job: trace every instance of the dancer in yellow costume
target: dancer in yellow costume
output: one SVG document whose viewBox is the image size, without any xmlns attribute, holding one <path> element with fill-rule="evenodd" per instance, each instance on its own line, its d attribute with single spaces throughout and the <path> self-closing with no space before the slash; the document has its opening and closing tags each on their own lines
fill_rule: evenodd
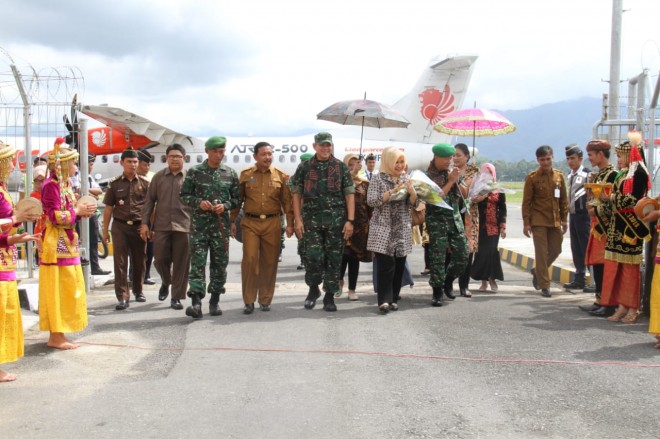
<svg viewBox="0 0 660 439">
<path fill-rule="evenodd" d="M 655 348 L 660 350 L 660 242 L 656 248 L 655 259 L 655 267 L 651 287 L 650 310 L 649 333 L 655 336 L 656 340 Z M 660 220 L 660 210 L 656 210 L 651 212 L 642 219 L 646 222 L 654 222 Z M 656 227 L 660 234 L 660 223 Z M 660 197 L 657 197 L 658 201 L 660 201 Z"/>
<path fill-rule="evenodd" d="M 24 215 L 14 212 L 12 200 L 6 189 L 8 177 L 14 167 L 13 159 L 15 154 L 14 148 L 0 141 L 0 218 L 11 220 L 0 226 L 0 360 L 0 364 L 14 361 L 23 356 L 24 352 L 23 330 L 19 299 L 15 273 L 17 257 L 15 243 L 34 241 L 37 237 L 26 233 L 18 235 L 10 235 L 12 225 L 27 220 L 31 221 L 35 220 L 37 215 Z M 13 381 L 16 379 L 16 375 L 0 369 L 0 383 Z"/>
<path fill-rule="evenodd" d="M 76 199 L 69 178 L 75 171 L 77 152 L 56 144 L 54 150 L 48 155 L 50 176 L 43 184 L 41 193 L 43 209 L 45 217 L 45 226 L 41 236 L 40 251 L 39 311 L 40 319 L 40 330 L 51 331 L 47 346 L 65 350 L 78 348 L 80 346 L 72 342 L 63 334 L 80 331 L 87 326 L 86 292 L 80 261 L 78 242 L 78 235 L 75 230 L 76 221 L 81 217 L 90 217 L 95 211 L 97 206 L 85 204 L 76 206 Z"/>
</svg>

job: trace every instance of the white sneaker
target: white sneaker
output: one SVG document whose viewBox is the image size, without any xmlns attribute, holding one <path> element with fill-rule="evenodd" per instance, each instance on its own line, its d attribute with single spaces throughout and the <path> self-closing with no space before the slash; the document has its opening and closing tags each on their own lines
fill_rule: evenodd
<svg viewBox="0 0 660 439">
<path fill-rule="evenodd" d="M 357 293 L 354 291 L 349 290 L 348 293 L 348 300 L 351 301 L 355 301 L 359 300 Z"/>
<path fill-rule="evenodd" d="M 343 292 L 344 281 L 342 280 L 340 280 L 339 285 L 339 291 L 337 291 L 334 295 L 335 298 L 338 298 L 342 296 Z"/>
</svg>

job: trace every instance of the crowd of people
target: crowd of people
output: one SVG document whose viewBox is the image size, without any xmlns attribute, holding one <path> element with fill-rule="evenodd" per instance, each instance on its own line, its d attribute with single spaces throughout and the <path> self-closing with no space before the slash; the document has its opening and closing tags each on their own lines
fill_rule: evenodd
<svg viewBox="0 0 660 439">
<path fill-rule="evenodd" d="M 361 169 L 360 156 L 349 154 L 341 161 L 333 156 L 333 135 L 323 131 L 314 136 L 314 154 L 305 155 L 292 177 L 273 166 L 273 145 L 259 141 L 253 148 L 254 165 L 238 173 L 223 163 L 226 138 L 213 135 L 205 142 L 206 161 L 189 169 L 184 168 L 185 149 L 177 143 L 166 148 L 167 168 L 150 175 L 149 164 L 153 158 L 147 151 L 129 148 L 121 153 L 122 174 L 111 180 L 103 196 L 103 240 L 114 244 L 116 311 L 127 310 L 131 301 L 144 302 L 143 286 L 151 277 L 145 273 L 150 252 L 161 280 L 158 300 L 169 300 L 172 309 L 181 310 L 186 296 L 192 299 L 184 314 L 194 319 L 203 319 L 202 299 L 209 293 L 208 314 L 221 316 L 220 299 L 225 292 L 230 238 L 240 233 L 243 246 L 241 269 L 243 314 L 253 314 L 256 303 L 263 312 L 271 311 L 281 250 L 282 214 L 286 219 L 284 232 L 289 237 L 296 234 L 308 292 L 302 306 L 311 311 L 323 294 L 323 309 L 329 313 L 337 310 L 335 299 L 344 293 L 344 276 L 348 270 L 348 300 L 359 300 L 356 292 L 360 263 L 373 263 L 373 282 L 380 314 L 398 310 L 402 285 L 413 284 L 407 261 L 415 240 L 424 244 L 426 269 L 432 291 L 430 305 L 437 307 L 454 298 L 453 281 L 458 278 L 460 296 L 470 297 L 469 280 L 480 281 L 479 291 L 497 292 L 503 273 L 498 248 L 500 238 L 506 238 L 506 197 L 496 184 L 496 169 L 492 164 L 474 165 L 467 145 L 435 144 L 432 157 L 424 175 L 437 186 L 442 203 L 434 203 L 418 195 L 404 153 L 395 147 L 384 148 L 378 171 L 373 156 L 366 157 L 366 171 Z M 525 182 L 522 207 L 524 234 L 533 238 L 535 253 L 533 284 L 545 297 L 551 297 L 549 268 L 560 252 L 563 234 L 570 228 L 576 274 L 566 288 L 586 288 L 587 267 L 593 267 L 597 302 L 583 310 L 612 320 L 633 323 L 639 318 L 639 272 L 643 241 L 651 235 L 647 223 L 660 218 L 660 210 L 640 219 L 634 215 L 634 204 L 646 194 L 650 180 L 637 144 L 630 141 L 617 146 L 618 173 L 609 162 L 610 144 L 602 140 L 587 144 L 588 159 L 598 172 L 590 172 L 582 166 L 583 153 L 576 144 L 565 149 L 570 169 L 568 189 L 563 174 L 552 167 L 553 149 L 545 145 L 536 150 L 539 169 L 529 174 Z M 14 234 L 3 228 L 0 237 L 0 363 L 14 361 L 24 353 L 15 276 L 15 243 L 37 241 L 40 267 L 40 330 L 51 331 L 47 346 L 65 350 L 79 347 L 65 335 L 87 327 L 87 310 L 76 227 L 78 219 L 95 217 L 96 205 L 78 202 L 73 181 L 78 153 L 60 144 L 48 155 L 47 164 L 34 173 L 44 214 L 38 218 L 16 211 L 5 187 L 16 150 L 0 143 L 0 216 L 13 224 L 37 220 L 36 234 Z M 650 332 L 656 335 L 660 349 L 659 294 L 654 297 Z M 609 183 L 613 190 L 587 194 L 585 183 Z M 0 370 L 0 382 L 15 380 L 15 375 Z M 660 269 L 653 279 L 655 289 L 660 288 Z M 104 273 L 96 262 L 92 274 Z M 91 189 L 96 197 L 103 195 L 99 187 Z"/>
</svg>

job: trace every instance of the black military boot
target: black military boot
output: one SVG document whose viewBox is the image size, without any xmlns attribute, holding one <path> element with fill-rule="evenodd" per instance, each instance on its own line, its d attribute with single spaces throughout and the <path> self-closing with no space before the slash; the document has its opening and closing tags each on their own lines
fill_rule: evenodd
<svg viewBox="0 0 660 439">
<path fill-rule="evenodd" d="M 333 312 L 337 311 L 337 308 L 334 302 L 334 294 L 332 293 L 327 293 L 324 295 L 323 302 L 323 309 L 328 312 Z"/>
<path fill-rule="evenodd" d="M 186 308 L 186 315 L 191 317 L 194 319 L 201 319 L 203 316 L 201 305 L 201 297 L 197 294 L 193 294 L 191 297 L 192 305 Z"/>
<path fill-rule="evenodd" d="M 444 285 L 444 293 L 446 297 L 450 300 L 454 300 L 456 297 L 453 293 L 453 282 L 454 278 L 446 277 Z"/>
<path fill-rule="evenodd" d="M 314 285 L 316 286 L 310 286 L 308 295 L 307 296 L 304 303 L 304 308 L 310 310 L 314 308 L 316 303 L 316 301 L 320 296 L 320 291 L 318 285 Z"/>
<path fill-rule="evenodd" d="M 441 287 L 433 287 L 433 295 L 431 303 L 431 305 L 435 307 L 439 307 L 443 305 L 442 300 L 443 291 Z"/>
<path fill-rule="evenodd" d="M 214 316 L 218 316 L 222 315 L 222 311 L 219 306 L 220 294 L 216 293 L 212 293 L 211 298 L 209 302 L 209 311 L 210 315 Z"/>
</svg>

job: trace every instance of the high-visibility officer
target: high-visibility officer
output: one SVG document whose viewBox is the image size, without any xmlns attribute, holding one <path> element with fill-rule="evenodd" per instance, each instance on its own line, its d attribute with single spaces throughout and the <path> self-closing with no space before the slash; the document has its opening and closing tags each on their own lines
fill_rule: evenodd
<svg viewBox="0 0 660 439">
<path fill-rule="evenodd" d="M 251 314 L 254 310 L 254 303 L 257 299 L 262 311 L 269 311 L 274 292 L 280 249 L 280 238 L 281 230 L 280 213 L 284 212 L 286 216 L 286 233 L 289 238 L 293 233 L 293 214 L 290 189 L 287 184 L 287 175 L 272 165 L 273 146 L 266 142 L 259 142 L 254 147 L 253 155 L 256 164 L 242 171 L 239 178 L 240 205 L 232 210 L 230 219 L 233 237 L 236 233 L 235 221 L 242 204 L 244 215 L 241 224 L 243 247 L 243 255 L 241 267 L 242 287 L 245 314 Z"/>
</svg>

